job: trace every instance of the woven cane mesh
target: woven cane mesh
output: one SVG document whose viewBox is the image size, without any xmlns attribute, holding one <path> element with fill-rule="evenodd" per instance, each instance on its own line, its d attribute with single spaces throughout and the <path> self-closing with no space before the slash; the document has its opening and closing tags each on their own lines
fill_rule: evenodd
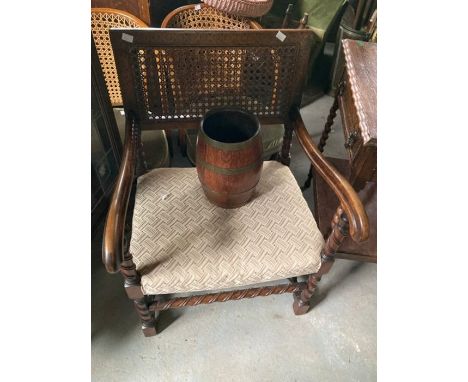
<svg viewBox="0 0 468 382">
<path fill-rule="evenodd" d="M 296 65 L 297 46 L 288 46 L 272 48 L 267 46 L 239 47 L 224 48 L 189 47 L 159 48 L 135 48 L 131 50 L 132 60 L 137 83 L 136 95 L 137 105 L 141 118 L 151 122 L 160 120 L 195 119 L 203 117 L 210 109 L 227 105 L 240 108 L 262 117 L 285 118 L 290 105 Z"/>
<path fill-rule="evenodd" d="M 109 29 L 115 27 L 125 28 L 146 27 L 146 25 L 140 20 L 131 15 L 127 15 L 122 12 L 114 12 L 111 10 L 104 11 L 92 9 L 91 16 L 91 20 L 92 34 L 103 73 L 112 106 L 121 106 L 123 102 L 113 53 L 109 35 Z"/>
<path fill-rule="evenodd" d="M 211 7 L 205 6 L 196 9 L 196 5 L 190 8 L 182 7 L 180 8 L 182 9 L 167 20 L 164 20 L 162 25 L 171 28 L 209 29 L 259 29 L 259 26 L 247 19 L 239 16 L 230 15 Z"/>
<path fill-rule="evenodd" d="M 271 8 L 273 4 L 273 0 L 202 0 L 207 4 L 213 7 L 221 10 L 226 12 L 230 14 L 251 17 L 258 17 L 262 16 L 267 13 Z"/>
</svg>

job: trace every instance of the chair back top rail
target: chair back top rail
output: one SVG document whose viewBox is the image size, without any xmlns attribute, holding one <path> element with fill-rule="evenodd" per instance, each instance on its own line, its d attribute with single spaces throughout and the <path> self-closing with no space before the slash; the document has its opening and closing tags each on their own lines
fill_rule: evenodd
<svg viewBox="0 0 468 382">
<path fill-rule="evenodd" d="M 256 115 L 264 123 L 283 123 L 287 121 L 290 108 L 300 104 L 312 48 L 318 46 L 314 32 L 309 30 L 202 30 L 149 28 L 145 29 L 125 29 L 117 28 L 109 30 L 125 109 L 134 113 L 142 129 L 152 129 L 175 128 L 185 126 L 198 127 L 197 122 L 211 109 L 230 106 L 246 110 Z"/>
</svg>

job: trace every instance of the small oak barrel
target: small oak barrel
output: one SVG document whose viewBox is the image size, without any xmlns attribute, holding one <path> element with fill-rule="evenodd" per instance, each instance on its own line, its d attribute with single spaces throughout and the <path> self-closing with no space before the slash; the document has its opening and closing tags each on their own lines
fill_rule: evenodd
<svg viewBox="0 0 468 382">
<path fill-rule="evenodd" d="M 206 196 L 215 205 L 226 208 L 237 208 L 247 203 L 252 197 L 261 174 L 262 166 L 262 145 L 259 121 L 255 116 L 242 110 L 230 109 L 217 109 L 208 112 L 202 121 L 197 140 L 196 153 L 196 165 L 199 178 Z"/>
</svg>

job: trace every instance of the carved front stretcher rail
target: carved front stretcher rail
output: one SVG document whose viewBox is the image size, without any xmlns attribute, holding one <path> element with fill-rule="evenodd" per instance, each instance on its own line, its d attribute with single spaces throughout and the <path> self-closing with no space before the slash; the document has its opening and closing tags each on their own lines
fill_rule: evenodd
<svg viewBox="0 0 468 382">
<path fill-rule="evenodd" d="M 224 302 L 230 300 L 239 300 L 245 298 L 252 298 L 260 296 L 268 296 L 274 294 L 292 293 L 301 291 L 306 285 L 305 281 L 300 283 L 291 283 L 287 284 L 254 288 L 232 291 L 207 294 L 176 298 L 165 301 L 159 301 L 149 305 L 149 311 L 159 311 L 171 309 L 180 308 L 187 306 L 194 306 L 202 304 L 208 304 L 216 302 Z"/>
</svg>

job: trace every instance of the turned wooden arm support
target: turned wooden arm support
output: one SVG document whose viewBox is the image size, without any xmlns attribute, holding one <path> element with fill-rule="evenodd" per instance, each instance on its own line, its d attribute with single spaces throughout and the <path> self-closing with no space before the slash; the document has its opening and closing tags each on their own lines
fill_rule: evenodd
<svg viewBox="0 0 468 382">
<path fill-rule="evenodd" d="M 134 122 L 132 114 L 126 112 L 126 119 L 125 140 L 123 152 L 123 158 L 120 167 L 107 216 L 104 230 L 102 250 L 102 259 L 107 271 L 111 273 L 118 272 L 124 255 L 124 241 L 125 225 L 127 209 L 133 183 L 137 160 L 137 150 L 140 137 L 139 130 Z"/>
<path fill-rule="evenodd" d="M 350 184 L 325 158 L 314 143 L 305 126 L 297 106 L 290 111 L 290 118 L 295 130 L 298 140 L 312 164 L 316 172 L 322 177 L 337 196 L 349 222 L 349 232 L 352 239 L 357 242 L 367 240 L 369 233 L 369 225 L 368 218 L 363 205 L 358 195 Z"/>
</svg>

